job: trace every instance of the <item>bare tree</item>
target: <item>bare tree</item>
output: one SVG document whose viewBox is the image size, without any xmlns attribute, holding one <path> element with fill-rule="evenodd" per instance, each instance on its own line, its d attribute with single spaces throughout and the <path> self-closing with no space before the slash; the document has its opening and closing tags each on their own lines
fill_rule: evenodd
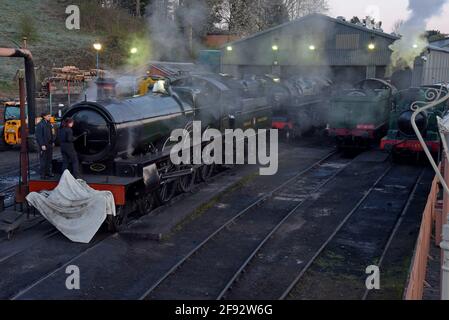
<svg viewBox="0 0 449 320">
<path fill-rule="evenodd" d="M 260 31 L 302 16 L 313 13 L 325 13 L 328 9 L 328 0 L 257 0 L 253 1 L 239 0 L 210 0 L 214 2 L 213 7 L 219 19 L 221 28 L 225 28 L 234 33 L 242 35 L 246 35 L 255 32 Z"/>
<path fill-rule="evenodd" d="M 392 32 L 398 35 L 400 34 L 401 27 L 404 25 L 404 20 L 400 19 L 402 20 L 398 20 L 394 23 Z"/>
<path fill-rule="evenodd" d="M 326 13 L 329 9 L 328 0 L 284 0 L 285 5 L 287 9 L 290 19 L 295 19 L 309 14 L 318 13 Z"/>
<path fill-rule="evenodd" d="M 137 17 L 141 17 L 141 0 L 136 0 L 136 15 Z"/>
</svg>

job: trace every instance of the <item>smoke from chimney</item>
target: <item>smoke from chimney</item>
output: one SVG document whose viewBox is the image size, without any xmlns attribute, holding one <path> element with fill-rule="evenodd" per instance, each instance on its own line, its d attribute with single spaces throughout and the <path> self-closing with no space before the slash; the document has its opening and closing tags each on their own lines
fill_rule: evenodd
<svg viewBox="0 0 449 320">
<path fill-rule="evenodd" d="M 407 68 L 413 68 L 415 59 L 424 51 L 428 44 L 428 42 L 425 35 L 427 23 L 429 19 L 440 14 L 444 5 L 448 0 L 409 0 L 408 8 L 411 12 L 410 16 L 400 28 L 399 33 L 403 36 L 389 47 L 393 52 L 391 58 L 390 72 Z"/>
</svg>

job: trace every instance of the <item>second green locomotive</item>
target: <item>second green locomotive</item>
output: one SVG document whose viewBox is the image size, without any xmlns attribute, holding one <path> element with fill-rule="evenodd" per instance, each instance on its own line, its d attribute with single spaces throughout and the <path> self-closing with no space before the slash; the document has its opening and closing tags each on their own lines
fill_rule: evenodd
<svg viewBox="0 0 449 320">
<path fill-rule="evenodd" d="M 367 147 L 384 136 L 388 127 L 388 119 L 393 97 L 397 90 L 390 84 L 384 80 L 376 79 L 366 79 L 357 84 L 354 89 L 338 91 L 338 93 L 332 95 L 330 111 L 328 117 L 328 132 L 330 136 L 335 138 L 337 143 L 340 148 L 350 148 Z"/>
</svg>

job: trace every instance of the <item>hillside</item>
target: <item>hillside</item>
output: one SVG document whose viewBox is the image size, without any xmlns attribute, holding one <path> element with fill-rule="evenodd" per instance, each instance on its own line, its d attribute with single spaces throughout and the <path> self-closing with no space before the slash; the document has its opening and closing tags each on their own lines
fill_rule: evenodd
<svg viewBox="0 0 449 320">
<path fill-rule="evenodd" d="M 53 66 L 75 65 L 86 69 L 95 67 L 95 54 L 92 45 L 98 38 L 105 42 L 109 41 L 122 42 L 120 36 L 130 30 L 120 28 L 120 35 L 114 35 L 113 39 L 109 40 L 111 32 L 107 28 L 100 29 L 98 25 L 106 25 L 105 20 L 109 19 L 111 25 L 115 27 L 126 19 L 131 20 L 127 24 L 136 24 L 132 17 L 112 11 L 107 14 L 98 14 L 104 9 L 98 8 L 88 9 L 82 8 L 81 17 L 81 30 L 68 30 L 65 26 L 66 15 L 64 10 L 69 2 L 65 0 L 0 0 L 0 47 L 15 47 L 11 39 L 22 44 L 22 35 L 24 31 L 32 35 L 28 42 L 28 48 L 32 51 L 35 58 L 35 66 L 40 69 L 37 71 L 38 79 L 47 76 Z M 12 80 L 17 70 L 23 67 L 20 60 L 0 58 L 0 97 L 15 96 L 16 85 Z M 103 55 L 103 60 L 111 61 L 110 55 L 119 56 L 115 61 L 120 61 L 120 52 L 116 53 L 120 48 L 117 44 L 115 52 L 110 44 L 107 52 L 101 54 L 109 54 L 106 59 Z"/>
</svg>

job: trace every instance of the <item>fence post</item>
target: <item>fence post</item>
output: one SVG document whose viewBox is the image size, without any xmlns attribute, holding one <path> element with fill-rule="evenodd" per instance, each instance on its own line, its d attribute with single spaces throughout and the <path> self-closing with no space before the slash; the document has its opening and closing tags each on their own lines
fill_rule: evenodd
<svg viewBox="0 0 449 320">
<path fill-rule="evenodd" d="M 443 227 L 443 240 L 440 245 L 443 251 L 442 276 L 441 285 L 441 296 L 442 300 L 449 300 L 449 224 L 445 224 Z"/>
<path fill-rule="evenodd" d="M 448 219 L 449 205 L 449 195 L 446 193 L 444 193 L 443 200 L 443 209 L 441 218 L 441 222 L 445 223 L 440 230 L 437 225 L 435 231 L 436 235 L 441 234 L 442 241 L 440 245 L 441 251 L 441 300 L 449 300 L 449 223 Z M 443 161 L 444 175 L 445 181 L 449 181 L 449 165 L 448 160 L 444 155 Z"/>
</svg>

